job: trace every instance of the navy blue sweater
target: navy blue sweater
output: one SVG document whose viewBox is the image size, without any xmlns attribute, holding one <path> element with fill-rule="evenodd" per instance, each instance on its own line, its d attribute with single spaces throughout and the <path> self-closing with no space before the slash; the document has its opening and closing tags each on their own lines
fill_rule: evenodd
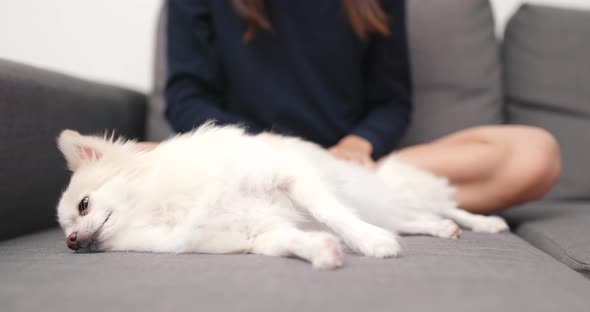
<svg viewBox="0 0 590 312">
<path fill-rule="evenodd" d="M 391 36 L 371 35 L 365 40 L 358 38 L 350 25 L 341 0 L 267 0 L 267 14 L 273 26 L 273 32 L 259 30 L 250 42 L 243 42 L 244 24 L 234 11 L 230 0 L 170 0 L 168 13 L 167 44 L 168 73 L 166 91 L 166 115 L 174 129 L 179 132 L 186 132 L 210 119 L 216 119 L 218 124 L 242 123 L 252 132 L 266 130 L 303 137 L 329 148 L 348 134 L 357 134 L 372 143 L 375 157 L 379 157 L 393 150 L 408 125 L 411 108 L 411 88 L 406 33 L 405 0 L 383 0 L 381 4 L 390 17 Z"/>
</svg>

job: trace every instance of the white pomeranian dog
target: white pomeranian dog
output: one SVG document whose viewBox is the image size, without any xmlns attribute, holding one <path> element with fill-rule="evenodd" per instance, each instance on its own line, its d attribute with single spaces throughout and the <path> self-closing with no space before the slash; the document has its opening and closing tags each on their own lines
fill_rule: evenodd
<svg viewBox="0 0 590 312">
<path fill-rule="evenodd" d="M 391 157 L 384 160 L 376 173 L 355 164 L 338 160 L 318 145 L 295 138 L 268 133 L 249 135 L 241 128 L 234 126 L 216 126 L 210 123 L 193 131 L 163 142 L 151 151 L 139 151 L 134 142 L 103 137 L 85 136 L 70 130 L 62 131 L 57 144 L 74 174 L 57 207 L 58 221 L 65 232 L 68 247 L 75 250 L 83 248 L 100 251 L 132 251 L 186 253 L 250 253 L 277 256 L 295 256 L 311 262 L 317 269 L 331 269 L 343 265 L 341 240 L 354 251 L 363 255 L 384 258 L 401 254 L 397 234 L 423 234 L 446 238 L 458 238 L 461 232 L 457 224 L 476 231 L 495 233 L 508 229 L 507 224 L 499 217 L 474 215 L 458 208 L 452 197 L 454 190 L 447 181 Z"/>
</svg>

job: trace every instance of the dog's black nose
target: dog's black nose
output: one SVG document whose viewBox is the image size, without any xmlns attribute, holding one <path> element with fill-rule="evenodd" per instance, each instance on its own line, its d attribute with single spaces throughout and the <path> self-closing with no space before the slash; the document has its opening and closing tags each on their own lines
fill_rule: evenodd
<svg viewBox="0 0 590 312">
<path fill-rule="evenodd" d="M 70 248 L 72 250 L 78 250 L 79 248 L 78 244 L 77 243 L 77 232 L 74 232 L 70 234 L 66 240 L 66 243 L 69 249 Z"/>
</svg>

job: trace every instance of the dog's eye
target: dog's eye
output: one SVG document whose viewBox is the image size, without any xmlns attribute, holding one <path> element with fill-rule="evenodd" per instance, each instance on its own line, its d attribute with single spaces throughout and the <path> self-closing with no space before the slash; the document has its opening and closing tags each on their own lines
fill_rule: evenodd
<svg viewBox="0 0 590 312">
<path fill-rule="evenodd" d="M 84 197 L 80 202 L 78 206 L 79 214 L 82 216 L 86 215 L 89 203 L 89 197 Z"/>
</svg>

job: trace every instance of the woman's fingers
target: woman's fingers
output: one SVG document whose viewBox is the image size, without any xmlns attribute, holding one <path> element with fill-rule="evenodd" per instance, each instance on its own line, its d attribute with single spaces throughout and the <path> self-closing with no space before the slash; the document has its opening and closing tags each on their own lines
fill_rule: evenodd
<svg viewBox="0 0 590 312">
<path fill-rule="evenodd" d="M 377 167 L 375 162 L 372 158 L 365 155 L 363 155 L 362 162 L 363 165 L 368 168 L 372 170 L 375 170 Z"/>
<path fill-rule="evenodd" d="M 339 159 L 348 161 L 352 160 L 352 157 L 350 155 L 350 153 L 346 152 L 346 151 L 339 148 L 332 148 L 328 150 L 332 155 Z"/>
<path fill-rule="evenodd" d="M 337 158 L 342 160 L 354 162 L 358 164 L 366 167 L 370 169 L 375 169 L 376 165 L 370 156 L 364 154 L 354 150 L 346 149 L 335 147 L 329 149 L 330 153 Z"/>
</svg>

